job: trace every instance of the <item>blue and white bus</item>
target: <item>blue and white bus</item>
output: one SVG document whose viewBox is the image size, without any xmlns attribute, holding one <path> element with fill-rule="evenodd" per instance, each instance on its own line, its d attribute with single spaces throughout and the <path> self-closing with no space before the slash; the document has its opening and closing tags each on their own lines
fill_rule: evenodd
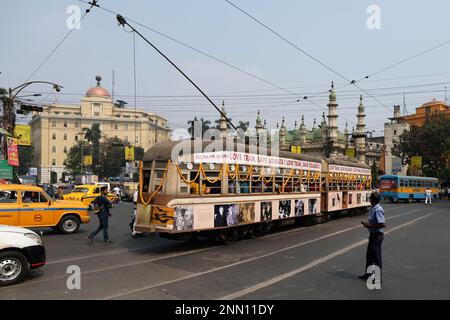
<svg viewBox="0 0 450 320">
<path fill-rule="evenodd" d="M 401 200 L 411 202 L 416 201 L 425 200 L 425 192 L 427 188 L 431 188 L 433 199 L 437 200 L 438 190 L 438 179 L 430 177 L 405 176 L 395 175 L 383 175 L 379 177 L 380 183 L 380 194 L 383 201 L 389 200 L 392 202 L 397 202 Z"/>
</svg>

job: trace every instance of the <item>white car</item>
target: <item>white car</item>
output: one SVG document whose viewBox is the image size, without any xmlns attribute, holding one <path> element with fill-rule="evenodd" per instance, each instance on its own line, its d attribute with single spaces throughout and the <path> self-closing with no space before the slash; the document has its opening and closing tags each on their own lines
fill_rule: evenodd
<svg viewBox="0 0 450 320">
<path fill-rule="evenodd" d="M 46 264 L 45 250 L 43 243 L 39 235 L 29 229 L 5 225 L 0 225 L 0 286 L 3 286 L 15 284 L 24 280 L 30 270 L 40 267 Z"/>
</svg>

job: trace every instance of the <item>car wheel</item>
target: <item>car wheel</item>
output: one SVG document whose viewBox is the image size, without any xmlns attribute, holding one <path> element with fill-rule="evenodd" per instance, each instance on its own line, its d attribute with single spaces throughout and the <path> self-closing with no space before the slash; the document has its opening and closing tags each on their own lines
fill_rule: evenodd
<svg viewBox="0 0 450 320">
<path fill-rule="evenodd" d="M 62 218 L 59 223 L 58 226 L 59 232 L 67 234 L 74 233 L 78 232 L 80 225 L 80 221 L 76 216 L 70 215 Z"/>
<path fill-rule="evenodd" d="M 20 282 L 24 280 L 29 271 L 29 266 L 28 262 L 26 258 L 22 253 L 15 251 L 6 251 L 1 253 L 0 254 L 0 286 L 5 286 L 15 284 Z"/>
</svg>

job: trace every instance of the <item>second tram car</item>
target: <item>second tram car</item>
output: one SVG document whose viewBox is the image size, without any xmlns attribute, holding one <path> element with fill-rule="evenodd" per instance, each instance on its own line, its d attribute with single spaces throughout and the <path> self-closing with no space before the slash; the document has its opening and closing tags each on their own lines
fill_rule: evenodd
<svg viewBox="0 0 450 320">
<path fill-rule="evenodd" d="M 318 219 L 325 220 L 329 214 L 347 212 L 365 212 L 370 204 L 369 200 L 371 179 L 369 166 L 347 161 L 340 161 L 281 151 L 276 155 L 272 155 L 269 149 L 258 148 L 254 146 L 234 143 L 230 151 L 230 146 L 223 146 L 225 151 L 214 151 L 210 144 L 222 142 L 208 142 L 185 140 L 160 142 L 147 151 L 140 166 L 140 179 L 136 227 L 137 232 L 158 232 L 161 236 L 174 239 L 187 239 L 199 235 L 212 236 L 231 241 L 246 235 L 260 235 L 266 232 L 274 225 L 292 224 L 299 219 Z M 174 156 L 174 150 L 182 149 Z"/>
</svg>

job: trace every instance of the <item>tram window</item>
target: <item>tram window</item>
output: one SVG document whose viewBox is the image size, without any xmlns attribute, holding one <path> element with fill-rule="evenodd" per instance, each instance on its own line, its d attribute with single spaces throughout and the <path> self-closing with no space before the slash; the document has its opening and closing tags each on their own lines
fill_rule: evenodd
<svg viewBox="0 0 450 320">
<path fill-rule="evenodd" d="M 282 191 L 283 181 L 283 176 L 281 175 L 281 171 L 279 174 L 277 170 L 275 178 L 275 192 L 280 192 Z"/>
<path fill-rule="evenodd" d="M 201 183 L 205 185 L 204 189 L 204 191 L 202 187 L 203 194 L 220 194 L 221 192 L 221 179 L 218 180 L 213 183 L 209 182 L 204 176 Z M 213 170 L 209 171 L 205 170 L 205 173 L 207 177 L 210 181 L 213 181 L 217 179 L 222 173 L 221 171 L 217 170 Z"/>
<path fill-rule="evenodd" d="M 408 187 L 409 185 L 409 181 L 407 180 L 404 181 L 405 187 Z"/>
<path fill-rule="evenodd" d="M 190 191 L 190 194 L 200 194 L 200 179 L 198 174 L 199 166 L 200 165 L 194 165 L 194 167 L 192 169 L 187 175 L 190 182 L 189 187 Z M 206 187 L 203 183 L 202 187 L 203 189 Z"/>
<path fill-rule="evenodd" d="M 248 181 L 241 181 L 243 182 L 239 182 L 238 191 L 241 193 L 249 193 L 250 190 Z"/>
<path fill-rule="evenodd" d="M 143 173 L 143 184 L 142 188 L 143 192 L 147 192 L 149 191 L 150 175 L 150 170 L 144 170 Z"/>
</svg>

